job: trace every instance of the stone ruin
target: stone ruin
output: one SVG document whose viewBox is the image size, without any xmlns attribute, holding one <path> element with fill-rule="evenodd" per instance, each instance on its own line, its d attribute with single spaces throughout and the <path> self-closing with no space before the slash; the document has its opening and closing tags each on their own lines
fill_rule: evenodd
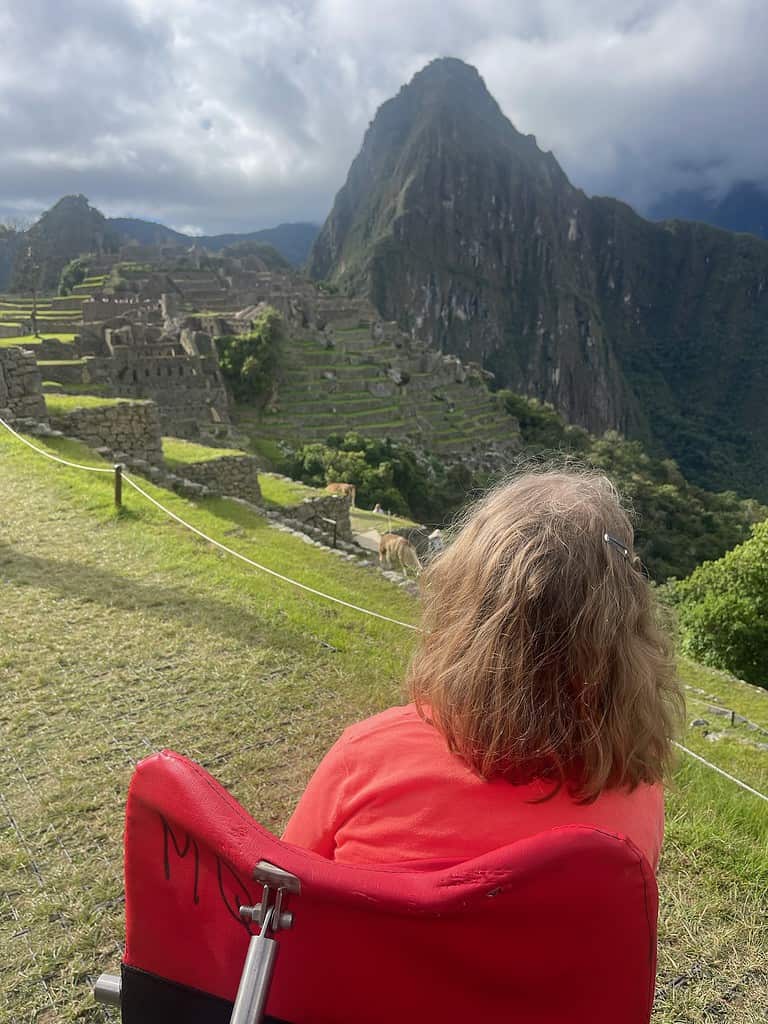
<svg viewBox="0 0 768 1024">
<path fill-rule="evenodd" d="M 82 304 L 82 320 L 73 346 L 49 340 L 36 347 L 44 379 L 62 388 L 112 397 L 155 401 L 163 434 L 216 442 L 243 443 L 215 350 L 216 337 L 247 332 L 265 303 L 279 310 L 287 325 L 281 373 L 263 409 L 254 409 L 242 426 L 263 437 L 291 441 L 324 440 L 329 434 L 351 429 L 371 437 L 403 438 L 448 460 L 470 461 L 474 468 L 499 469 L 520 446 L 517 423 L 502 412 L 486 386 L 489 376 L 480 368 L 443 354 L 380 317 L 368 301 L 333 294 L 292 272 L 267 270 L 255 259 L 221 259 L 165 247 L 132 247 L 115 258 L 101 257 L 92 270 L 122 285 L 115 294 L 95 294 Z"/>
<path fill-rule="evenodd" d="M 38 421 L 47 421 L 47 411 L 42 391 L 40 370 L 33 353 L 18 347 L 0 348 L 0 416 L 8 421 L 15 421 L 21 419 L 32 419 Z"/>
<path fill-rule="evenodd" d="M 125 401 L 107 405 L 74 409 L 66 413 L 50 416 L 50 424 L 53 429 L 80 440 L 93 449 L 109 449 L 116 461 L 123 461 L 127 459 L 140 460 L 150 465 L 163 465 L 162 439 L 158 409 L 152 401 L 138 402 Z"/>
<path fill-rule="evenodd" d="M 64 385 L 92 385 L 95 392 L 110 397 L 152 400 L 158 407 L 162 432 L 167 435 L 216 440 L 229 436 L 231 423 L 228 395 L 215 352 L 211 335 L 200 329 L 200 321 L 188 318 L 165 325 L 160 300 L 96 300 L 84 304 L 83 322 L 75 345 L 57 346 L 54 353 L 50 342 L 41 353 L 50 359 L 45 369 L 46 377 Z"/>
</svg>

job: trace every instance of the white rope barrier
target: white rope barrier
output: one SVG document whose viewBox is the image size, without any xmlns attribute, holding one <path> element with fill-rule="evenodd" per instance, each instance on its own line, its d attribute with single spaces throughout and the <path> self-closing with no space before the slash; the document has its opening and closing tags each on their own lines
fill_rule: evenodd
<svg viewBox="0 0 768 1024">
<path fill-rule="evenodd" d="M 123 478 L 134 490 L 171 519 L 220 550 L 258 570 L 308 593 L 351 610 L 401 627 L 416 632 L 421 632 L 419 627 L 370 610 L 325 593 L 284 575 L 257 562 L 216 540 L 180 517 L 150 495 L 124 471 Z M 54 455 L 35 445 L 19 434 L 0 417 L 0 424 L 19 440 L 37 453 L 60 464 L 85 471 L 112 474 L 114 469 L 86 466 L 66 460 Z M 753 795 L 768 802 L 768 796 L 765 795 L 678 742 L 674 741 L 674 746 Z"/>
<path fill-rule="evenodd" d="M 20 441 L 37 453 L 51 460 L 69 467 L 91 472 L 114 474 L 114 469 L 82 465 L 56 456 L 35 445 L 12 428 L 7 422 L 0 418 L 0 424 L 10 433 Z"/>
<path fill-rule="evenodd" d="M 167 508 L 149 494 L 134 481 L 131 476 L 123 472 L 123 479 L 148 501 L 172 519 L 204 540 L 222 551 L 271 576 L 311 594 L 349 609 L 420 633 L 419 627 L 370 610 L 325 593 L 282 574 L 259 563 L 209 536 Z"/>
<path fill-rule="evenodd" d="M 286 576 L 253 560 L 209 536 L 167 508 L 149 494 L 123 470 L 122 479 L 147 500 L 169 517 L 207 542 L 230 555 L 261 571 L 295 587 L 336 604 L 380 620 L 391 623 L 416 632 L 421 632 L 419 627 L 370 610 L 325 593 Z M 19 440 L 37 453 L 51 460 L 69 467 L 92 472 L 114 474 L 114 468 L 107 468 L 86 466 L 63 459 L 35 445 L 18 433 L 0 417 L 0 424 Z"/>
<path fill-rule="evenodd" d="M 768 802 L 768 796 L 760 792 L 724 770 L 678 742 L 673 740 L 675 746 L 693 758 L 750 793 L 767 802 Z"/>
</svg>

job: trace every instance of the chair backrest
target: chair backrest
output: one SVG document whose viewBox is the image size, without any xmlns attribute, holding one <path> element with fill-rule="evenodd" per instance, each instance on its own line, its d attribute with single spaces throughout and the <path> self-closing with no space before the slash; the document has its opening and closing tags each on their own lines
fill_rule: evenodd
<svg viewBox="0 0 768 1024">
<path fill-rule="evenodd" d="M 656 965 L 657 890 L 654 875 L 642 854 L 623 836 L 581 826 L 556 828 L 462 864 L 430 870 L 353 866 L 336 863 L 281 841 L 260 826 L 203 768 L 167 750 L 139 763 L 129 789 L 125 843 L 127 935 L 124 970 L 136 977 L 210 994 L 211 1013 L 194 1020 L 227 1021 L 252 928 L 239 919 L 238 906 L 258 903 L 262 888 L 251 878 L 255 865 L 264 859 L 301 878 L 301 894 L 288 897 L 287 907 L 295 916 L 292 930 L 278 932 L 279 950 L 267 1011 L 272 1016 L 294 1024 L 423 1024 L 427 1021 L 497 1024 L 647 1024 L 650 1017 Z M 151 1022 L 146 1003 L 131 1017 L 132 1000 L 123 997 L 123 1021 Z"/>
</svg>

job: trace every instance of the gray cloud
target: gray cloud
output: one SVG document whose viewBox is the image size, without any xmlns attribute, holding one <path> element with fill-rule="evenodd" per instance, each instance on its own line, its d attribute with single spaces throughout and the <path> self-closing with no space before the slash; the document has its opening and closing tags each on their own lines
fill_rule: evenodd
<svg viewBox="0 0 768 1024">
<path fill-rule="evenodd" d="M 108 214 L 142 216 L 210 231 L 256 228 L 284 220 L 323 219 L 378 105 L 432 57 L 450 53 L 476 65 L 512 122 L 554 152 L 574 183 L 593 193 L 616 194 L 643 209 L 663 192 L 692 184 L 722 189 L 738 179 L 768 180 L 768 137 L 764 131 L 768 69 L 761 50 L 768 35 L 768 7 L 760 0 L 587 0 L 386 0 L 67 0 L 8 0 L 0 10 L 0 216 L 34 216 L 66 192 L 83 192 Z"/>
</svg>

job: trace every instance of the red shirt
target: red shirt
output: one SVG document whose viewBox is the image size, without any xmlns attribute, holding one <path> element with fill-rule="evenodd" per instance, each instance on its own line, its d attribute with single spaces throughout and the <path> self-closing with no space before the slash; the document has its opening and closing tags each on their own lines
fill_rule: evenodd
<svg viewBox="0 0 768 1024">
<path fill-rule="evenodd" d="M 393 708 L 348 728 L 319 765 L 286 828 L 283 839 L 340 862 L 368 864 L 421 862 L 462 862 L 552 827 L 573 824 L 593 825 L 628 836 L 645 854 L 655 871 L 663 838 L 664 816 L 663 788 L 659 785 L 604 791 L 593 804 L 579 805 L 563 790 L 544 803 L 531 803 L 551 790 L 551 784 L 538 781 L 521 787 L 499 779 L 486 781 L 473 772 L 462 759 L 450 752 L 441 734 L 419 716 L 413 705 Z"/>
</svg>

